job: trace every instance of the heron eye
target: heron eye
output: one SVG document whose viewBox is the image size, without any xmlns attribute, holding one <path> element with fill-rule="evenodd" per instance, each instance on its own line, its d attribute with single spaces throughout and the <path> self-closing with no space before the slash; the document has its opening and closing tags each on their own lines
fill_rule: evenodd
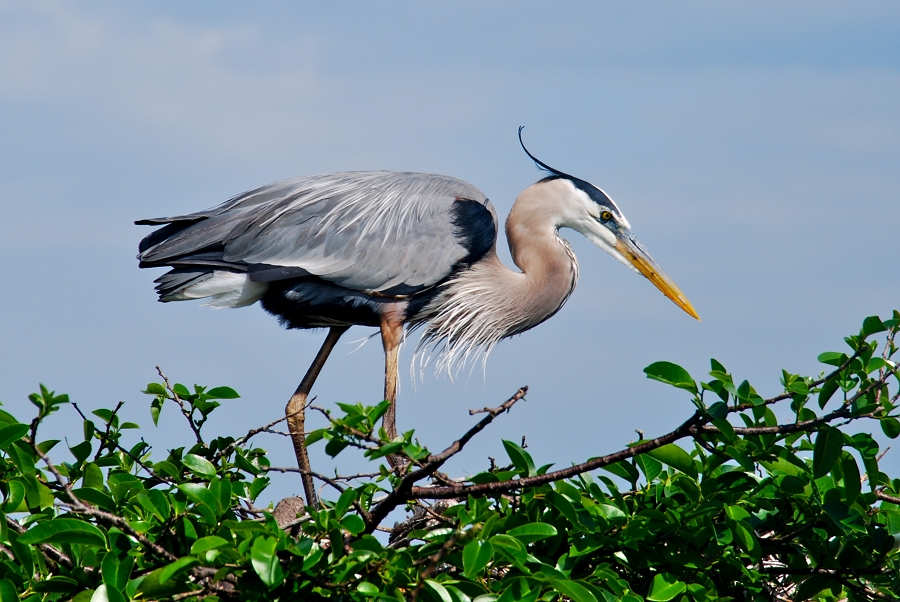
<svg viewBox="0 0 900 602">
<path fill-rule="evenodd" d="M 607 221 L 611 219 L 612 215 L 610 211 L 602 211 L 600 215 L 600 216 L 603 221 Z"/>
</svg>

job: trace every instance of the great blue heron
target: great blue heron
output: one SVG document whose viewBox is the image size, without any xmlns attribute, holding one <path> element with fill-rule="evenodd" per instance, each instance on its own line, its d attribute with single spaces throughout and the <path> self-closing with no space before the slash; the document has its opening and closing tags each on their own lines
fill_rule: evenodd
<svg viewBox="0 0 900 602">
<path fill-rule="evenodd" d="M 560 228 L 571 228 L 640 273 L 691 316 L 700 319 L 684 295 L 632 235 L 630 225 L 615 203 L 600 188 L 542 163 L 525 148 L 519 128 L 519 140 L 528 156 L 548 174 L 517 197 L 505 225 L 511 255 L 520 272 L 505 268 L 496 254 L 498 221 L 493 206 L 482 192 L 463 180 L 435 174 L 378 171 L 325 174 L 280 181 L 233 197 L 219 206 L 197 213 L 135 222 L 160 227 L 139 244 L 140 267 L 172 267 L 155 281 L 160 302 L 206 298 L 213 307 L 243 307 L 258 301 L 287 328 L 329 328 L 327 337 L 285 410 L 301 470 L 310 471 L 303 438 L 303 410 L 314 381 L 341 335 L 352 325 L 379 327 L 386 357 L 384 397 L 391 402 L 383 422 L 388 437 L 396 438 L 395 409 L 399 350 L 404 328 L 424 327 L 423 344 L 442 346 L 440 364 L 448 369 L 474 351 L 488 351 L 498 341 L 534 327 L 555 314 L 574 291 L 579 268 L 569 243 L 559 235 Z M 303 479 L 308 499 L 314 499 L 311 477 Z"/>
</svg>

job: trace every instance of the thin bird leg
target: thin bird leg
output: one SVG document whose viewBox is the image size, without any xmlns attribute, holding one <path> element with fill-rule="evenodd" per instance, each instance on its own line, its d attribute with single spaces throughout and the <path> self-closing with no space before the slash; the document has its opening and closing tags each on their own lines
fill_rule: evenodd
<svg viewBox="0 0 900 602">
<path fill-rule="evenodd" d="M 301 476 L 305 494 L 307 506 L 311 508 L 317 507 L 317 497 L 314 483 L 311 474 L 311 467 L 305 443 L 305 413 L 307 397 L 325 362 L 341 336 L 349 328 L 344 326 L 330 328 L 327 336 L 320 349 L 301 382 L 287 404 L 285 410 L 299 469 L 304 472 Z"/>
<path fill-rule="evenodd" d="M 384 416 L 383 423 L 388 438 L 392 440 L 397 437 L 396 418 L 396 397 L 398 374 L 399 351 L 403 336 L 403 325 L 401 321 L 383 317 L 381 324 L 381 333 L 385 356 L 385 381 L 384 398 L 390 402 L 390 406 Z M 389 456 L 389 460 L 393 467 L 394 463 Z"/>
</svg>

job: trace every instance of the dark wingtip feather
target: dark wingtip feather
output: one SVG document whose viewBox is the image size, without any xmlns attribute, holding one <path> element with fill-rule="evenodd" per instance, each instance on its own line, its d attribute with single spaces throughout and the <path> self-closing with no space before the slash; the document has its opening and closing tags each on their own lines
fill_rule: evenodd
<svg viewBox="0 0 900 602">
<path fill-rule="evenodd" d="M 213 275 L 213 270 L 200 268 L 192 269 L 177 268 L 173 269 L 154 280 L 157 286 L 154 288 L 159 296 L 159 302 L 167 302 L 179 300 L 176 295 L 190 286 L 208 278 Z"/>
</svg>

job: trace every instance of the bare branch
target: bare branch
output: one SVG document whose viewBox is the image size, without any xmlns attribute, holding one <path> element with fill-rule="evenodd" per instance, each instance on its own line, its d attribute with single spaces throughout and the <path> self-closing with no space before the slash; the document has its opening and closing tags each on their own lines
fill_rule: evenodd
<svg viewBox="0 0 900 602">
<path fill-rule="evenodd" d="M 891 503 L 900 505 L 900 497 L 892 496 L 885 493 L 881 490 L 876 490 L 874 493 L 877 498 Z"/>
<path fill-rule="evenodd" d="M 409 497 L 413 499 L 443 499 L 464 497 L 468 495 L 487 495 L 495 493 L 506 493 L 526 487 L 541 485 L 551 482 L 573 477 L 577 475 L 621 461 L 674 442 L 691 434 L 694 427 L 702 422 L 704 418 L 696 412 L 692 417 L 671 432 L 656 438 L 644 441 L 631 447 L 605 456 L 594 458 L 586 462 L 545 474 L 508 481 L 471 484 L 462 484 L 452 487 L 411 487 Z"/>
<path fill-rule="evenodd" d="M 366 523 L 366 533 L 371 533 L 374 529 L 395 507 L 416 496 L 411 495 L 414 489 L 413 484 L 426 478 L 435 472 L 450 458 L 460 452 L 469 440 L 485 428 L 500 414 L 508 411 L 514 404 L 525 396 L 528 388 L 524 386 L 500 406 L 496 408 L 486 408 L 480 412 L 488 414 L 462 436 L 441 453 L 427 458 L 422 467 L 406 474 L 392 491 L 379 503 L 375 507 Z M 436 489 L 454 490 L 454 487 L 433 488 Z M 459 497 L 451 494 L 444 497 Z"/>
<path fill-rule="evenodd" d="M 56 565 L 60 565 L 68 569 L 74 568 L 74 564 L 68 556 L 56 548 L 48 544 L 39 544 L 37 547 L 44 557 L 51 570 L 57 570 Z M 13 518 L 6 516 L 6 523 L 8 527 L 20 535 L 26 531 L 26 528 Z M 85 569 L 88 573 L 94 569 L 87 567 Z"/>
</svg>

